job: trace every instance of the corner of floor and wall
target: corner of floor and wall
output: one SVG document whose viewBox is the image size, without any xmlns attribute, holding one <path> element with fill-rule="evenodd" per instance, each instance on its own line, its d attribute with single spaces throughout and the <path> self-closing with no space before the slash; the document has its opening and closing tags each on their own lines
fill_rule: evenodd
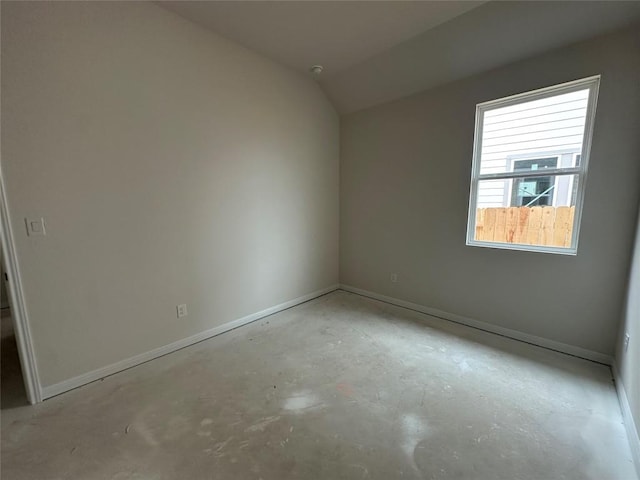
<svg viewBox="0 0 640 480">
<path fill-rule="evenodd" d="M 640 465 L 636 424 L 640 423 L 639 343 L 640 277 L 638 242 L 629 274 L 640 191 L 640 138 L 640 110 L 638 32 L 630 29 L 578 43 L 414 95 L 340 116 L 316 82 L 212 33 L 150 2 L 2 2 L 2 177 L 37 371 L 46 398 L 320 295 L 337 287 L 610 365 L 616 352 L 616 382 L 632 448 Z M 570 256 L 471 247 L 464 245 L 476 103 L 598 74 L 602 75 L 578 254 Z M 25 220 L 40 226 L 28 237 Z M 187 316 L 177 316 L 177 306 L 185 304 Z"/>
<path fill-rule="evenodd" d="M 613 366 L 614 375 L 624 421 L 638 473 L 640 476 L 640 213 L 639 211 L 635 244 L 631 264 L 625 306 L 620 327 L 615 359 Z"/>
</svg>

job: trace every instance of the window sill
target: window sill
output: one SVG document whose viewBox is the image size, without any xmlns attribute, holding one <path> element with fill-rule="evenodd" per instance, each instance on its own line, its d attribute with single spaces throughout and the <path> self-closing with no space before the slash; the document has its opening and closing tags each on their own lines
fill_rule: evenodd
<svg viewBox="0 0 640 480">
<path fill-rule="evenodd" d="M 467 240 L 466 244 L 467 246 L 488 248 L 506 250 L 512 250 L 536 253 L 556 254 L 560 255 L 577 256 L 577 248 L 558 247 L 548 246 L 540 246 L 520 244 L 513 244 L 497 242 L 492 242 Z"/>
</svg>

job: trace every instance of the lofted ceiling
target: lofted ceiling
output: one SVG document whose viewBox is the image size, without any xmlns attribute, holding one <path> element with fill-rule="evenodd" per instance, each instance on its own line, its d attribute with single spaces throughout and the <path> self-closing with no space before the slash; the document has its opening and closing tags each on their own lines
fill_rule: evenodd
<svg viewBox="0 0 640 480">
<path fill-rule="evenodd" d="M 160 1 L 160 5 L 231 40 L 302 72 L 307 73 L 313 64 L 324 65 L 324 75 L 333 75 L 425 31 L 468 11 L 485 2 L 479 1 L 311 1 L 179 1 Z"/>
<path fill-rule="evenodd" d="M 398 0 L 376 1 L 331 1 L 317 0 L 281 1 L 184 1 L 158 1 L 162 6 L 229 39 L 307 75 L 312 64 L 322 64 L 325 70 L 317 79 L 340 113 L 349 113 L 497 67 L 533 55 L 640 22 L 640 1 L 408 1 Z"/>
</svg>

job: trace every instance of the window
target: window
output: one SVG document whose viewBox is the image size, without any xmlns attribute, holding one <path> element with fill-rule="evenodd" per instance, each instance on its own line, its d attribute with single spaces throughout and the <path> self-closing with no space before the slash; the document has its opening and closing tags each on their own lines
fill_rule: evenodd
<svg viewBox="0 0 640 480">
<path fill-rule="evenodd" d="M 596 76 L 480 104 L 476 106 L 476 124 L 467 234 L 467 245 L 569 254 L 577 253 L 578 236 L 598 89 L 600 77 Z"/>
</svg>

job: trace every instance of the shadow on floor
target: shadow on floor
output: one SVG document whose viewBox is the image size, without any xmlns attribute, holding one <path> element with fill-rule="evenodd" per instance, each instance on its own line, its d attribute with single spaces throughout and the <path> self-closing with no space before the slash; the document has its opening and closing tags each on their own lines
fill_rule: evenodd
<svg viewBox="0 0 640 480">
<path fill-rule="evenodd" d="M 9 313 L 3 310 L 1 319 L 2 325 L 2 334 L 0 348 L 0 409 L 3 410 L 28 405 L 21 369 L 16 340 L 13 331 L 12 320 Z"/>
</svg>

